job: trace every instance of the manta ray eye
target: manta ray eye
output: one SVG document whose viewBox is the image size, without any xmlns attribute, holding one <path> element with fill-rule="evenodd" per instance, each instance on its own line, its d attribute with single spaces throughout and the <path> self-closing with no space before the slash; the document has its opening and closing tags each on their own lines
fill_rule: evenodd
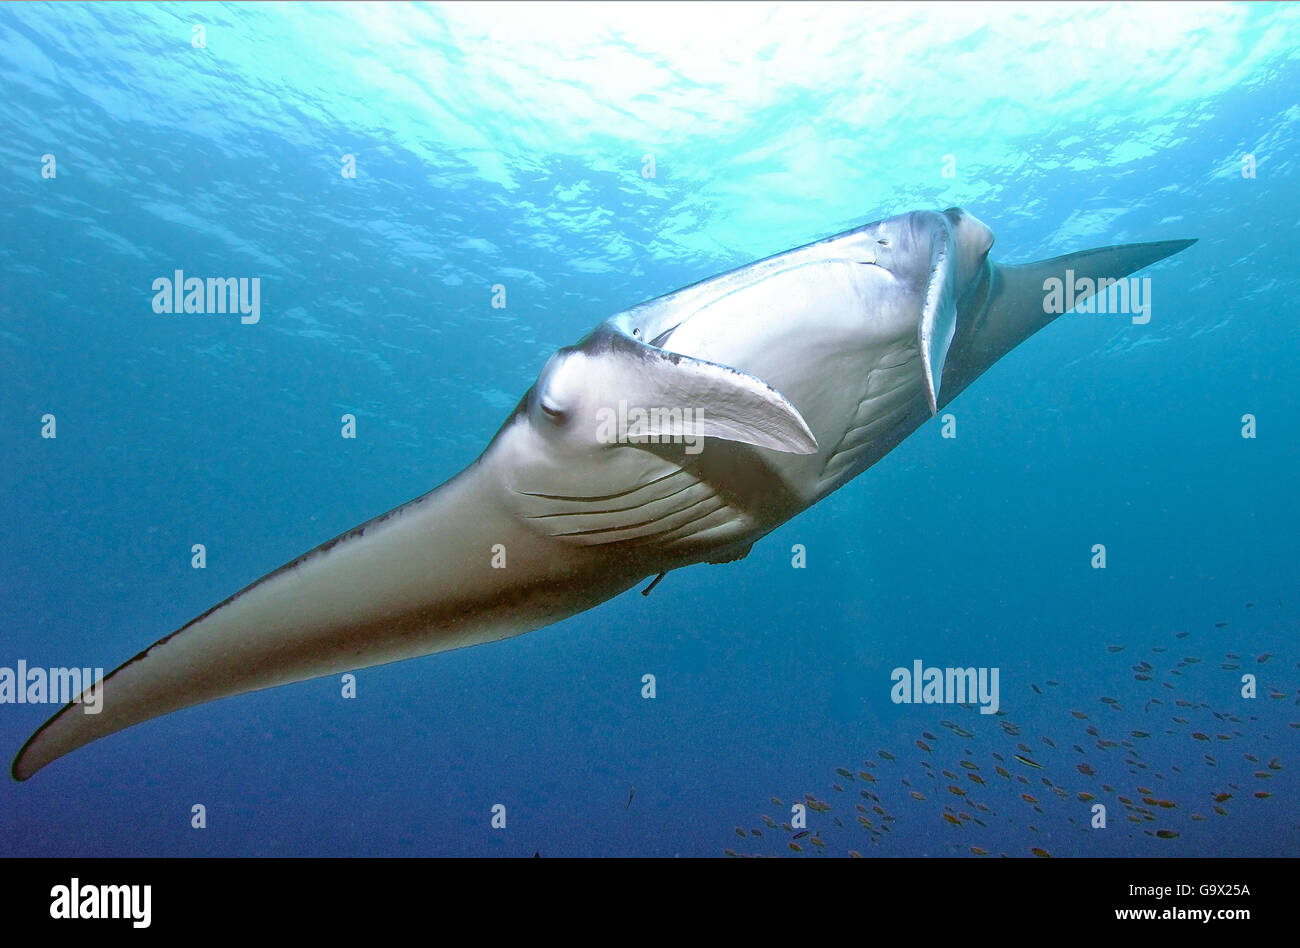
<svg viewBox="0 0 1300 948">
<path fill-rule="evenodd" d="M 880 238 L 876 241 L 879 245 L 887 247 L 890 246 L 890 240 L 887 238 Z"/>
<path fill-rule="evenodd" d="M 548 404 L 546 399 L 539 400 L 539 406 L 544 413 L 553 421 L 558 424 L 564 422 L 565 414 L 563 411 Z"/>
</svg>

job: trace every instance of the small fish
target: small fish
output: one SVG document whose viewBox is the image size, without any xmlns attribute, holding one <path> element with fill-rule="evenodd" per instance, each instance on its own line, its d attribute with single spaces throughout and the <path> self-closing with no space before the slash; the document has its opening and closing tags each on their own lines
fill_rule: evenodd
<svg viewBox="0 0 1300 948">
<path fill-rule="evenodd" d="M 1054 680 L 1047 680 L 1047 685 L 1054 687 L 1059 687 L 1060 683 Z"/>
<path fill-rule="evenodd" d="M 1099 699 L 1102 703 L 1112 705 L 1118 704 L 1117 700 L 1113 698 L 1104 696 Z"/>
<path fill-rule="evenodd" d="M 1076 764 L 1078 771 L 1087 776 L 1095 776 L 1095 771 L 1089 764 L 1085 763 Z"/>
<path fill-rule="evenodd" d="M 1056 747 L 1055 743 L 1049 738 L 1045 736 L 1041 737 L 1042 742 L 1055 749 Z"/>
<path fill-rule="evenodd" d="M 954 785 L 949 785 L 948 790 L 954 794 L 961 796 L 966 796 L 965 791 L 958 787 Z"/>
<path fill-rule="evenodd" d="M 949 813 L 943 813 L 943 818 L 954 825 L 961 826 L 961 821 L 956 817 Z"/>
<path fill-rule="evenodd" d="M 1271 657 L 1271 653 L 1266 652 L 1258 656 L 1257 663 L 1264 663 L 1268 662 Z"/>
<path fill-rule="evenodd" d="M 1037 769 L 1042 769 L 1041 765 L 1028 758 L 1018 754 L 1014 755 L 1016 759 L 1027 765 Z"/>
<path fill-rule="evenodd" d="M 1244 759 L 1254 763 L 1258 763 L 1258 758 L 1253 755 L 1248 753 L 1243 754 Z"/>
<path fill-rule="evenodd" d="M 1186 631 L 1182 631 L 1184 632 L 1177 633 L 1175 637 L 1180 639 L 1188 637 L 1190 633 Z"/>
<path fill-rule="evenodd" d="M 979 775 L 975 773 L 968 773 L 967 775 L 968 779 L 981 785 L 985 783 Z"/>
<path fill-rule="evenodd" d="M 1142 739 L 1151 737 L 1148 732 L 1135 730 L 1131 732 L 1131 736 Z"/>
<path fill-rule="evenodd" d="M 1077 799 L 1083 802 L 1085 802 L 1096 799 L 1096 798 L 1093 794 L 1082 791 L 1077 794 Z"/>
<path fill-rule="evenodd" d="M 1044 693 L 1037 684 L 1031 683 L 1031 687 L 1035 693 L 1040 695 Z"/>
<path fill-rule="evenodd" d="M 1213 798 L 1215 802 L 1223 802 L 1227 800 L 1232 798 L 1233 794 L 1224 792 L 1223 793 L 1215 794 Z"/>
<path fill-rule="evenodd" d="M 844 791 L 843 787 L 837 783 L 833 783 L 832 786 L 834 791 L 843 793 Z"/>
<path fill-rule="evenodd" d="M 932 752 L 930 747 L 923 741 L 918 738 L 915 742 L 916 746 L 922 750 L 928 753 Z"/>
<path fill-rule="evenodd" d="M 987 851 L 979 847 L 972 846 L 970 848 L 970 852 L 976 855 L 985 856 L 983 855 L 988 855 Z"/>
<path fill-rule="evenodd" d="M 789 848 L 794 851 L 799 852 L 803 852 L 802 847 L 798 844 L 794 842 L 789 842 Z"/>
<path fill-rule="evenodd" d="M 746 838 L 746 833 L 744 829 L 739 826 L 735 827 L 735 832 L 738 836 L 742 838 Z"/>
<path fill-rule="evenodd" d="M 1039 801 L 1031 795 L 1022 793 L 1021 796 L 1023 800 L 1032 804 L 1037 804 Z"/>
<path fill-rule="evenodd" d="M 933 734 L 927 731 L 924 731 L 922 736 L 926 739 L 930 741 L 937 741 L 937 737 Z"/>
<path fill-rule="evenodd" d="M 782 800 L 774 796 L 770 798 L 770 802 L 774 805 L 779 807 L 783 806 Z"/>
<path fill-rule="evenodd" d="M 887 760 L 892 761 L 896 759 L 891 753 L 883 749 L 878 751 L 879 756 Z"/>
<path fill-rule="evenodd" d="M 1041 858 L 1050 858 L 1050 853 L 1044 849 L 1038 847 L 1034 847 L 1030 850 L 1033 854 Z"/>
<path fill-rule="evenodd" d="M 814 845 L 823 848 L 825 847 L 825 842 L 818 837 L 814 837 L 809 841 Z"/>
<path fill-rule="evenodd" d="M 1265 791 L 1257 791 L 1254 793 L 1254 797 L 1262 799 L 1266 798 L 1271 797 L 1272 793 Z"/>
<path fill-rule="evenodd" d="M 1240 656 L 1236 654 L 1232 653 L 1225 653 L 1225 658 L 1232 660 L 1236 660 L 1240 658 Z"/>
<path fill-rule="evenodd" d="M 1123 645 L 1107 645 L 1107 652 L 1116 653 L 1121 652 L 1125 649 Z"/>
<path fill-rule="evenodd" d="M 995 771 L 1001 776 L 1005 778 L 1010 779 L 1010 773 L 1000 766 L 995 766 Z"/>
<path fill-rule="evenodd" d="M 810 830 L 804 829 L 793 835 L 792 839 L 801 839 L 809 835 Z"/>
<path fill-rule="evenodd" d="M 1216 805 L 1213 808 L 1216 813 L 1227 817 L 1228 813 L 1223 807 Z"/>
<path fill-rule="evenodd" d="M 1162 800 L 1158 800 L 1157 805 L 1162 808 L 1176 808 L 1177 804 L 1172 801 Z"/>
<path fill-rule="evenodd" d="M 853 775 L 851 771 L 842 767 L 838 767 L 840 768 L 836 768 L 836 773 L 841 776 L 848 779 L 852 779 Z"/>
<path fill-rule="evenodd" d="M 1214 625 L 1215 628 L 1226 628 L 1229 624 L 1226 622 L 1216 622 Z"/>
<path fill-rule="evenodd" d="M 924 801 L 926 798 L 922 794 L 915 790 L 911 790 L 910 794 L 912 798 L 917 800 Z"/>
<path fill-rule="evenodd" d="M 1267 766 L 1271 770 L 1279 770 L 1284 769 L 1276 756 L 1270 759 Z"/>
<path fill-rule="evenodd" d="M 958 763 L 963 767 L 969 770 L 979 771 L 979 767 L 971 761 L 967 760 L 962 760 Z"/>
<path fill-rule="evenodd" d="M 1161 829 L 1156 831 L 1156 836 L 1162 839 L 1171 839 L 1176 838 L 1180 835 L 1175 831 L 1167 829 Z"/>
<path fill-rule="evenodd" d="M 635 784 L 630 787 L 628 799 L 626 804 L 625 809 L 629 808 L 633 800 L 636 790 Z"/>
<path fill-rule="evenodd" d="M 1077 710 L 1071 710 L 1071 715 L 1077 719 L 1086 720 L 1089 718 L 1084 712 Z"/>
</svg>

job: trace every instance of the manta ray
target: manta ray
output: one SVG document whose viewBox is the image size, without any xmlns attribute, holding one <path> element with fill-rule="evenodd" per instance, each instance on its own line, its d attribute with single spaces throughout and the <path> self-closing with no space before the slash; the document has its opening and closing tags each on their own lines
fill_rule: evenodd
<svg viewBox="0 0 1300 948">
<path fill-rule="evenodd" d="M 903 213 L 744 266 L 614 314 L 574 346 L 557 351 L 477 460 L 441 486 L 310 551 L 243 589 L 127 661 L 61 711 L 30 737 L 11 765 L 18 781 L 91 741 L 178 709 L 245 692 L 517 636 L 580 613 L 646 580 L 692 564 L 732 562 L 747 555 L 755 541 L 870 468 L 1007 353 L 1059 315 L 1045 304 L 1049 282 L 1072 280 L 1075 302 L 1194 243 L 1192 239 L 1107 246 L 1016 267 L 991 263 L 992 231 L 971 214 L 956 209 Z"/>
</svg>

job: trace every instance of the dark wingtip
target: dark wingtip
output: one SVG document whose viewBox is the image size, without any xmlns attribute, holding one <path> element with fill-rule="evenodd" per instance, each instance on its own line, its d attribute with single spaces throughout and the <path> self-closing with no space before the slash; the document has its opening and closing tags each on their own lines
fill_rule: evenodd
<svg viewBox="0 0 1300 948">
<path fill-rule="evenodd" d="M 1140 269 L 1179 253 L 1197 242 L 1198 238 L 1190 238 L 1125 245 L 1114 249 L 1130 249 L 1133 255 L 1134 270 Z"/>
<path fill-rule="evenodd" d="M 1168 253 L 1173 254 L 1183 250 L 1198 242 L 1199 238 L 1190 238 L 1186 239 L 1179 239 L 1161 242 L 1158 242 L 1157 245 L 1163 244 L 1169 248 Z"/>
<path fill-rule="evenodd" d="M 18 752 L 11 764 L 10 773 L 13 779 L 19 782 L 26 781 L 51 760 L 33 767 L 28 766 L 27 759 L 32 747 L 45 731 L 73 705 L 69 704 L 62 708 L 42 724 L 29 738 Z"/>
<path fill-rule="evenodd" d="M 30 778 L 41 767 L 29 768 L 25 762 L 31 746 L 45 729 L 45 724 L 26 741 L 11 763 L 10 772 L 11 776 L 15 781 L 22 782 Z"/>
</svg>

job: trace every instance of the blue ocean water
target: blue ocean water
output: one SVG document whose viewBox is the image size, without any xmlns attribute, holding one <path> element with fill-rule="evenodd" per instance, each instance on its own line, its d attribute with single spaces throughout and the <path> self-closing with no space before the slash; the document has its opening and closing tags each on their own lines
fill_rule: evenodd
<svg viewBox="0 0 1300 948">
<path fill-rule="evenodd" d="M 0 853 L 7 855 L 797 855 L 782 824 L 812 795 L 801 855 L 1258 855 L 1300 854 L 1300 591 L 1297 587 L 1297 261 L 1300 6 L 1280 5 L 252 4 L 31 4 L 0 4 L 0 591 L 0 666 L 114 666 L 294 556 L 443 482 L 474 460 L 553 352 L 626 307 L 748 262 L 897 212 L 963 206 L 995 230 L 994 261 L 1016 264 L 1111 243 L 1196 237 L 1197 245 L 1152 268 L 1152 321 L 1068 314 L 1007 356 L 954 402 L 955 440 L 931 420 L 868 473 L 763 539 L 742 562 L 673 571 L 648 598 L 631 591 L 581 616 L 512 640 L 359 671 L 353 700 L 329 677 L 197 706 L 107 737 L 0 791 Z M 1000 668 L 1000 716 L 964 706 L 893 704 L 891 670 L 925 664 Z M 154 313 L 154 279 L 174 273 L 260 277 L 260 320 Z M 53 707 L 0 704 L 0 747 L 14 755 Z M 206 569 L 191 569 L 192 544 L 206 545 Z M 339 437 L 343 414 L 355 415 L 358 437 Z M 1243 673 L 1258 676 L 1257 698 L 1242 697 Z M 1107 568 L 1092 569 L 1093 544 L 1107 546 Z M 1107 806 L 1107 828 L 1090 826 L 1096 802 Z"/>
</svg>

